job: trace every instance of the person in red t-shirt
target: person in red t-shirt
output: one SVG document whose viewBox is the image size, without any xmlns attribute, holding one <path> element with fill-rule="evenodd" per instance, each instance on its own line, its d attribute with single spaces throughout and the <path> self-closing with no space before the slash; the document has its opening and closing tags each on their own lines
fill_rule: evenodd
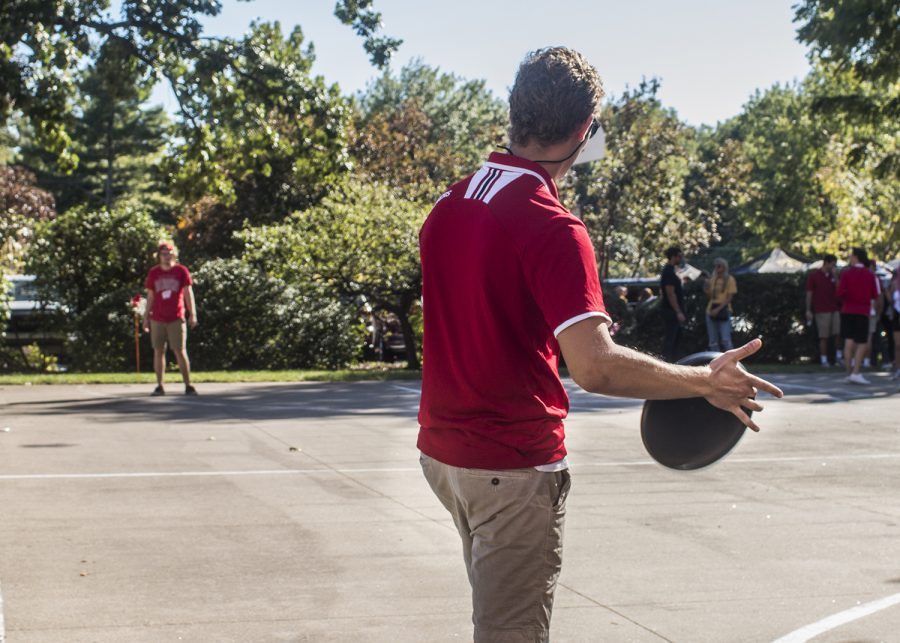
<svg viewBox="0 0 900 643">
<path fill-rule="evenodd" d="M 150 332 L 154 355 L 154 366 L 157 382 L 153 395 L 158 396 L 164 395 L 165 356 L 167 345 L 173 351 L 183 379 L 186 395 L 197 395 L 197 391 L 190 381 L 190 364 L 186 349 L 186 331 L 185 310 L 189 315 L 191 329 L 198 325 L 195 299 L 192 288 L 192 279 L 187 267 L 177 263 L 177 250 L 171 242 L 164 241 L 159 244 L 157 253 L 159 264 L 150 269 L 145 282 L 147 293 L 147 303 L 143 326 L 145 332 Z"/>
<path fill-rule="evenodd" d="M 875 301 L 880 296 L 875 277 L 868 269 L 868 257 L 865 249 L 856 247 L 851 250 L 848 267 L 841 274 L 837 289 L 837 295 L 841 302 L 841 334 L 845 341 L 844 348 L 847 372 L 847 381 L 856 384 L 870 384 L 860 371 L 867 350 L 869 335 L 869 317 Z"/>
<path fill-rule="evenodd" d="M 806 320 L 811 323 L 815 321 L 819 341 L 820 359 L 822 366 L 829 366 L 829 342 L 833 337 L 836 350 L 836 360 L 839 364 L 843 356 L 838 340 L 840 329 L 840 308 L 836 293 L 837 281 L 835 274 L 837 258 L 834 254 L 827 254 L 823 256 L 821 268 L 810 271 L 806 283 Z"/>
<path fill-rule="evenodd" d="M 570 485 L 563 424 L 570 404 L 558 370 L 562 355 L 575 382 L 587 391 L 621 396 L 662 399 L 701 396 L 736 415 L 753 430 L 758 428 L 742 409 L 761 410 L 755 398 L 757 388 L 781 397 L 779 388 L 740 369 L 737 362 L 760 349 L 760 339 L 722 355 L 705 368 L 669 364 L 615 344 L 611 339 L 592 245 L 585 226 L 560 203 L 556 183 L 580 157 L 589 159 L 599 125 L 595 117 L 603 94 L 599 75 L 581 54 L 560 46 L 531 53 L 520 66 L 510 97 L 509 147 L 506 154 L 493 153 L 480 171 L 454 185 L 440 197 L 420 230 L 424 335 L 418 446 L 423 473 L 438 499 L 451 514 L 459 532 L 473 597 L 475 641 L 548 641 L 552 603 L 561 564 L 565 504 Z"/>
</svg>

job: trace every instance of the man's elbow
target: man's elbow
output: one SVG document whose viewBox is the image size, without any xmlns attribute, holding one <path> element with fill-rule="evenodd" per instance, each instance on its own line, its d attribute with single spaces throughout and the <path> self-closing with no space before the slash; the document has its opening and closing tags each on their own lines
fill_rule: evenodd
<svg viewBox="0 0 900 643">
<path fill-rule="evenodd" d="M 598 372 L 593 372 L 583 376 L 573 376 L 573 379 L 578 386 L 588 393 L 603 394 L 608 391 L 610 384 L 610 379 L 606 374 Z"/>
<path fill-rule="evenodd" d="M 579 365 L 575 368 L 570 368 L 569 373 L 575 383 L 586 392 L 600 394 L 609 393 L 612 383 L 612 378 L 610 374 L 614 369 L 609 368 L 610 363 L 609 359 L 598 358 L 593 360 L 589 363 Z"/>
</svg>

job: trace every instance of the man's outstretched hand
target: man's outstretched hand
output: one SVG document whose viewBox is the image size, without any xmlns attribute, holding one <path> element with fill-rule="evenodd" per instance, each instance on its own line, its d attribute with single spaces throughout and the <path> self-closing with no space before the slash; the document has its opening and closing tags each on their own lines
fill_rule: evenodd
<svg viewBox="0 0 900 643">
<path fill-rule="evenodd" d="M 753 421 L 744 409 L 759 412 L 764 409 L 755 399 L 759 390 L 765 391 L 778 398 L 783 397 L 783 391 L 773 384 L 749 373 L 738 365 L 740 361 L 756 353 L 762 347 L 762 341 L 757 338 L 740 347 L 724 353 L 709 363 L 711 391 L 705 397 L 713 406 L 733 413 L 745 425 L 756 432 L 760 429 Z"/>
</svg>

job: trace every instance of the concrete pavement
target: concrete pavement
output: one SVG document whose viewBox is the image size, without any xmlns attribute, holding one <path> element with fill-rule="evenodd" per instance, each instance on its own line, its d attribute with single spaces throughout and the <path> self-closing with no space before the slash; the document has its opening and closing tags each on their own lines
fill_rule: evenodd
<svg viewBox="0 0 900 643">
<path fill-rule="evenodd" d="M 0 441 L 0 639 L 7 643 L 210 641 L 422 642 L 471 640 L 468 587 L 455 528 L 422 479 L 415 447 L 418 382 L 204 385 L 199 398 L 150 398 L 147 386 L 0 386 Z M 771 641 L 793 634 L 796 641 L 900 641 L 900 581 L 900 400 L 894 383 L 877 373 L 873 387 L 849 387 L 830 373 L 774 377 L 789 395 L 782 401 L 768 399 L 758 435 L 748 434 L 724 461 L 699 472 L 671 472 L 648 460 L 639 438 L 640 403 L 589 395 L 571 388 L 573 410 L 566 427 L 574 482 L 568 505 L 565 561 L 553 619 L 553 641 Z"/>
</svg>

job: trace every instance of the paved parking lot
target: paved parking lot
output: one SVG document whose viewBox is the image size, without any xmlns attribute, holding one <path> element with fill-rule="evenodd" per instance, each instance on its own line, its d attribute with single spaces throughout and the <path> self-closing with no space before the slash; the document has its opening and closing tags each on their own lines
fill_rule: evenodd
<svg viewBox="0 0 900 643">
<path fill-rule="evenodd" d="M 344 384 L 205 385 L 199 398 L 148 398 L 149 388 L 134 386 L 0 386 L 0 437 L 0 641 L 7 643 L 299 641 L 419 642 L 471 640 L 468 589 L 454 527 L 420 475 L 415 446 L 418 381 Z M 572 391 L 573 409 L 567 429 L 573 480 L 568 516 L 565 560 L 553 623 L 553 641 L 874 641 L 900 641 L 900 394 L 883 374 L 869 388 L 849 388 L 832 373 L 773 377 L 789 394 L 758 416 L 764 432 L 747 436 L 723 462 L 698 472 L 670 472 L 648 460 L 638 432 L 641 404 Z"/>
</svg>

